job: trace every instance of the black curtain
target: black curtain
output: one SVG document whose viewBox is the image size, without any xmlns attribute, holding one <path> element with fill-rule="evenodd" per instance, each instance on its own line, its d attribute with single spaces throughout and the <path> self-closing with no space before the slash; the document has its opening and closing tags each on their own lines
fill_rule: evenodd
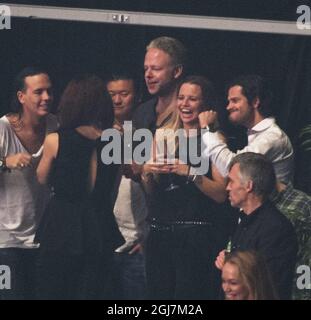
<svg viewBox="0 0 311 320">
<path fill-rule="evenodd" d="M 311 152 L 304 151 L 301 145 L 304 140 L 298 136 L 304 126 L 311 125 L 311 37 L 290 37 L 284 43 L 283 50 L 284 54 L 282 59 L 279 91 L 279 122 L 288 134 L 295 148 L 296 158 L 296 166 L 295 185 L 299 188 L 311 194 Z"/>
</svg>

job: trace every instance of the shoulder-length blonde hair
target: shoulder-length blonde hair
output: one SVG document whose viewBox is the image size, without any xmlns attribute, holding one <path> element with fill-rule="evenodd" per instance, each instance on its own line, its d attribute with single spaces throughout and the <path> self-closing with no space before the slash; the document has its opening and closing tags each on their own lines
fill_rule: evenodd
<svg viewBox="0 0 311 320">
<path fill-rule="evenodd" d="M 270 272 L 263 256 L 262 256 L 257 252 L 252 250 L 246 251 L 238 251 L 240 250 L 232 252 L 225 257 L 225 264 L 228 263 L 234 265 L 238 268 L 239 274 L 241 278 L 243 283 L 248 290 L 249 293 L 254 300 L 278 300 L 278 298 L 273 282 Z"/>
</svg>

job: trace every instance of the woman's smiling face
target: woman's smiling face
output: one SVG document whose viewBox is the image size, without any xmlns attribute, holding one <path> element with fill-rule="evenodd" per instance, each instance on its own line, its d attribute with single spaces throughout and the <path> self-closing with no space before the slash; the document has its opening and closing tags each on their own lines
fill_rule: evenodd
<svg viewBox="0 0 311 320">
<path fill-rule="evenodd" d="M 237 265 L 228 262 L 223 266 L 222 273 L 222 287 L 225 294 L 225 299 L 228 300 L 249 300 L 249 291 L 243 282 L 238 268 Z"/>
<path fill-rule="evenodd" d="M 181 120 L 184 125 L 193 125 L 198 124 L 198 116 L 202 109 L 203 100 L 201 87 L 199 85 L 188 83 L 184 83 L 180 88 L 178 95 L 178 100 L 177 104 L 179 115 Z"/>
</svg>

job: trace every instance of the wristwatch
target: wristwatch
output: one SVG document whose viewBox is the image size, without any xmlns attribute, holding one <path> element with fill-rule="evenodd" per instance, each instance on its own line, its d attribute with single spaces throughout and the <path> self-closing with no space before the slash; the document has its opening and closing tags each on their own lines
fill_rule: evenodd
<svg viewBox="0 0 311 320">
<path fill-rule="evenodd" d="M 3 157 L 1 158 L 0 159 L 0 169 L 2 172 L 9 171 L 11 170 L 6 166 L 6 159 L 7 158 Z"/>
<path fill-rule="evenodd" d="M 189 175 L 188 178 L 188 182 L 194 182 L 192 183 L 199 182 L 200 185 L 202 177 L 202 176 L 198 174 L 193 174 L 195 175 Z"/>
</svg>

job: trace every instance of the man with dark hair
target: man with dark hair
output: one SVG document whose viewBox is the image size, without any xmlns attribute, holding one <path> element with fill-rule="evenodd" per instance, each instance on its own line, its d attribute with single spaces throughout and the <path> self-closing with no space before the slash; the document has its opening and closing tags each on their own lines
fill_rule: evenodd
<svg viewBox="0 0 311 320">
<path fill-rule="evenodd" d="M 258 75 L 243 75 L 236 78 L 230 82 L 227 86 L 227 92 L 229 92 L 230 88 L 237 86 L 241 86 L 241 93 L 246 97 L 248 102 L 253 102 L 257 97 L 260 101 L 258 108 L 259 113 L 264 117 L 269 117 L 272 113 L 271 106 L 273 95 L 270 89 L 266 80 Z"/>
<path fill-rule="evenodd" d="M 137 81 L 137 77 L 133 73 L 127 72 L 129 73 L 124 72 L 122 73 L 115 73 L 110 75 L 106 80 L 107 89 L 112 99 L 114 111 L 115 119 L 115 125 L 117 129 L 121 129 L 124 122 L 131 120 L 136 107 L 140 100 L 140 94 Z"/>
<path fill-rule="evenodd" d="M 228 87 L 228 101 L 227 110 L 229 113 L 229 120 L 234 124 L 242 125 L 248 129 L 248 145 L 243 149 L 237 151 L 237 155 L 244 152 L 254 152 L 264 154 L 273 164 L 276 174 L 277 180 L 286 184 L 292 179 L 293 173 L 293 149 L 290 141 L 286 134 L 282 131 L 276 123 L 274 118 L 270 117 L 271 112 L 270 107 L 272 96 L 264 79 L 257 75 L 248 75 L 237 78 L 230 83 Z M 228 168 L 229 164 L 236 154 L 230 151 L 226 143 L 218 135 L 213 129 L 213 125 L 217 122 L 217 113 L 213 111 L 207 111 L 200 114 L 200 120 L 201 128 L 205 128 L 209 131 L 203 135 L 203 140 L 206 146 L 204 155 L 211 158 L 212 161 L 225 177 L 228 173 Z"/>
<path fill-rule="evenodd" d="M 276 209 L 276 208 L 268 199 L 270 194 L 274 188 L 276 180 L 272 164 L 263 155 L 250 152 L 248 152 L 237 155 L 229 165 L 229 170 L 227 190 L 229 193 L 229 200 L 232 206 L 238 208 L 242 211 L 239 224 L 236 231 L 231 240 L 231 250 L 255 250 L 260 252 L 264 256 L 271 271 L 278 294 L 281 299 L 290 299 L 297 252 L 297 239 L 292 225 L 288 219 Z M 221 270 L 224 262 L 225 251 L 221 251 L 216 261 L 216 266 Z"/>
<path fill-rule="evenodd" d="M 146 216 L 147 218 L 147 208 L 145 199 L 145 195 L 141 186 L 138 182 L 131 179 L 132 175 L 128 165 L 123 164 L 120 168 L 118 185 L 115 187 L 118 188 L 115 196 L 114 213 L 119 229 L 125 239 L 125 243 L 116 249 L 114 255 L 114 273 L 116 277 L 113 284 L 113 296 L 118 299 L 125 300 L 142 300 L 146 298 L 145 260 L 143 250 L 143 243 L 145 239 L 147 231 Z M 115 120 L 114 127 L 123 133 L 124 121 L 131 121 L 135 104 L 139 98 L 138 90 L 134 75 L 129 73 L 123 73 L 121 74 L 114 74 L 106 81 L 107 89 L 113 101 Z"/>
<path fill-rule="evenodd" d="M 182 43 L 176 39 L 164 36 L 155 39 L 150 42 L 146 49 L 144 64 L 144 72 L 146 85 L 150 94 L 154 96 L 152 99 L 140 105 L 136 111 L 133 118 L 133 124 L 136 129 L 145 128 L 149 129 L 154 133 L 156 128 L 161 127 L 169 120 L 176 105 L 177 101 L 177 88 L 178 82 L 182 75 L 185 66 L 186 56 L 186 50 Z"/>
<path fill-rule="evenodd" d="M 35 278 L 34 277 L 36 251 L 37 245 L 33 241 L 37 225 L 49 196 L 48 189 L 40 186 L 36 177 L 36 169 L 41 152 L 45 135 L 55 130 L 57 126 L 55 117 L 49 114 L 53 96 L 50 78 L 46 72 L 40 69 L 29 67 L 22 70 L 16 77 L 12 107 L 13 112 L 0 118 L 0 265 L 7 265 L 11 272 L 11 290 L 0 290 L 0 299 L 30 299 L 34 297 Z"/>
</svg>

